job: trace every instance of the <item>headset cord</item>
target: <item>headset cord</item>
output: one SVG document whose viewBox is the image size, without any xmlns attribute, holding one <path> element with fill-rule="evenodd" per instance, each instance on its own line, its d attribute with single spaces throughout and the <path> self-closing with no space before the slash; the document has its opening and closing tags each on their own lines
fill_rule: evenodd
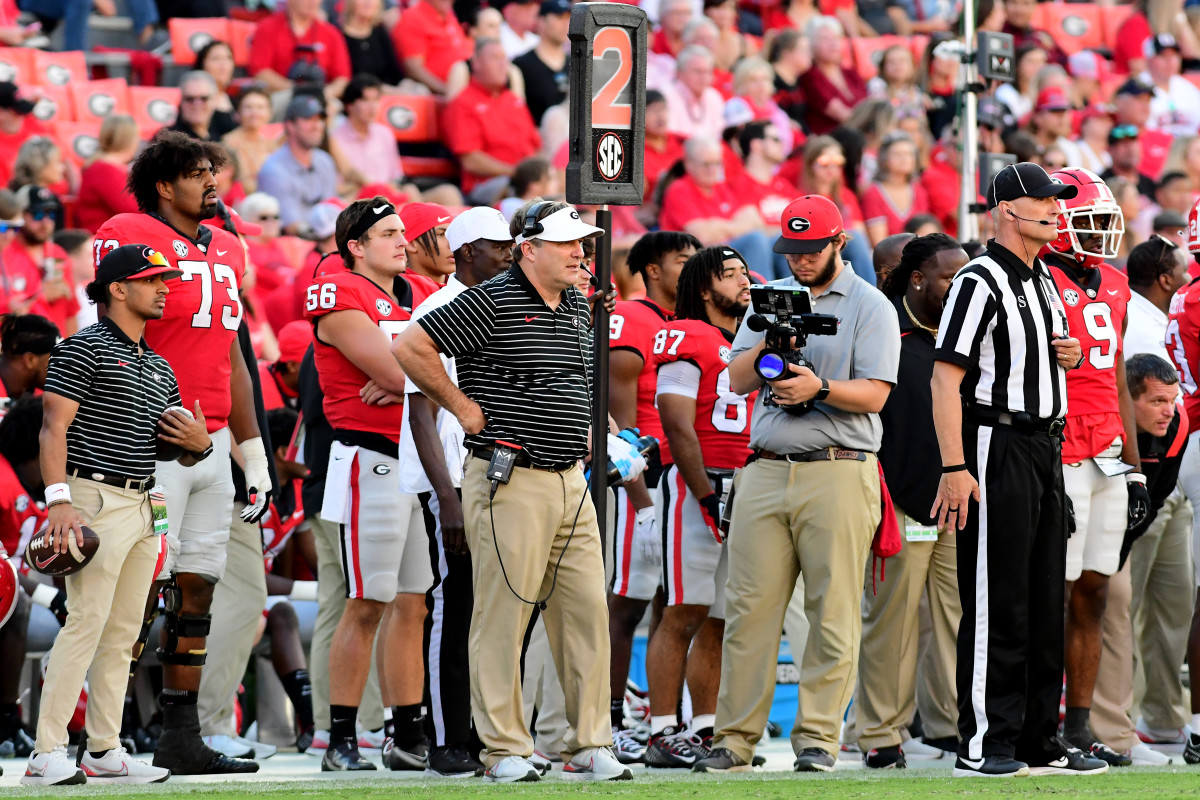
<svg viewBox="0 0 1200 800">
<path fill-rule="evenodd" d="M 588 495 L 586 488 L 583 492 L 572 525 L 570 533 L 555 564 L 551 588 L 545 597 L 531 601 L 526 599 L 514 589 L 507 575 L 498 545 L 498 540 L 494 521 L 493 500 L 499 486 L 499 481 L 492 480 L 490 488 L 488 506 L 494 546 L 498 561 L 507 586 L 512 594 L 523 603 L 536 607 L 541 611 L 545 611 L 549 600 L 555 592 L 561 562 L 573 538 L 582 507 Z"/>
</svg>

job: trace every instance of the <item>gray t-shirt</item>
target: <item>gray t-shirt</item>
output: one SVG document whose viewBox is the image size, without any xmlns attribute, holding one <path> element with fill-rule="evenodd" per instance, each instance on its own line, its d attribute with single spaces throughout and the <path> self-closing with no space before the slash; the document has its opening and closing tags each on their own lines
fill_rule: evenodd
<svg viewBox="0 0 1200 800">
<path fill-rule="evenodd" d="M 883 294 L 858 277 L 848 265 L 844 265 L 841 272 L 827 291 L 813 300 L 814 312 L 837 316 L 839 332 L 834 336 L 810 336 L 802 354 L 813 364 L 816 375 L 829 380 L 874 379 L 896 384 L 900 349 L 900 331 L 894 307 Z M 877 452 L 882 441 L 882 426 L 878 414 L 848 412 L 818 401 L 810 413 L 801 417 L 792 416 L 777 408 L 764 406 L 765 392 L 760 392 L 751 421 L 751 447 L 767 449 L 779 453 L 807 452 L 832 447 Z M 764 333 L 753 331 L 743 323 L 735 337 L 732 358 L 763 341 Z M 793 276 L 771 284 L 794 287 L 799 285 Z"/>
<path fill-rule="evenodd" d="M 258 190 L 271 195 L 278 200 L 280 207 L 280 224 L 285 227 L 297 223 L 304 223 L 308 213 L 314 205 L 337 195 L 338 175 L 336 166 L 331 156 L 322 149 L 312 150 L 312 167 L 306 167 L 298 162 L 288 146 L 284 144 L 268 157 L 260 169 L 258 177 Z"/>
</svg>

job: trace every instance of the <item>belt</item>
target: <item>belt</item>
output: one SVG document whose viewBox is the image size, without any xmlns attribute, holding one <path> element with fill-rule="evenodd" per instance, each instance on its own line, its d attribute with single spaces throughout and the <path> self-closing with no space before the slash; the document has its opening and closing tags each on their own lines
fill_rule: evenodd
<svg viewBox="0 0 1200 800">
<path fill-rule="evenodd" d="M 753 457 L 759 459 L 785 461 L 796 463 L 806 463 L 826 461 L 847 460 L 863 462 L 867 460 L 868 452 L 864 451 L 830 447 L 819 450 L 800 453 L 791 453 L 781 454 L 762 448 L 755 449 Z"/>
<path fill-rule="evenodd" d="M 1061 435 L 1065 426 L 1065 418 L 1038 418 L 1026 412 L 1013 412 L 1002 411 L 991 407 L 974 405 L 966 407 L 966 414 L 969 420 L 983 426 L 1007 426 L 1024 433 L 1044 433 L 1051 437 L 1057 437 Z"/>
<path fill-rule="evenodd" d="M 513 466 L 550 472 L 559 473 L 566 471 L 576 466 L 578 462 L 574 461 L 565 462 L 548 466 L 542 466 L 533 464 L 527 452 L 522 450 L 517 453 Z M 490 462 L 494 452 L 494 448 L 471 448 L 470 452 L 474 457 Z"/>
<path fill-rule="evenodd" d="M 67 465 L 68 476 L 90 480 L 114 487 L 145 493 L 155 486 L 155 479 L 153 475 L 143 478 L 133 478 L 85 471 L 83 468 Z"/>
</svg>

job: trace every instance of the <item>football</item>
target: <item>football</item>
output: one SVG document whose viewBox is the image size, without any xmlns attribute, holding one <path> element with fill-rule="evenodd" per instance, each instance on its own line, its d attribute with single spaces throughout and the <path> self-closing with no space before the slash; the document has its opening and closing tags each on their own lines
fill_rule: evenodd
<svg viewBox="0 0 1200 800">
<path fill-rule="evenodd" d="M 83 535 L 83 546 L 78 546 L 73 535 L 69 539 L 70 545 L 67 553 L 57 554 L 53 551 L 47 525 L 31 538 L 25 552 L 25 561 L 33 569 L 45 575 L 53 577 L 67 576 L 77 573 L 87 565 L 97 552 L 100 541 L 96 533 L 88 526 L 81 526 Z"/>
<path fill-rule="evenodd" d="M 155 436 L 156 450 L 155 457 L 157 461 L 176 461 L 185 454 L 185 449 L 177 445 L 160 439 Z M 195 418 L 193 414 L 185 408 L 178 406 L 167 408 L 167 411 L 176 411 L 181 412 L 191 419 Z M 160 419 L 156 427 L 156 434 L 161 434 L 165 432 Z"/>
</svg>

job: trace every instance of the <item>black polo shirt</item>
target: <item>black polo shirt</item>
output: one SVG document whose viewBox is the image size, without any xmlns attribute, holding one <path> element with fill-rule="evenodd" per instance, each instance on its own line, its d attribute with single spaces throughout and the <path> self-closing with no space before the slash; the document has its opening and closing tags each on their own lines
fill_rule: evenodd
<svg viewBox="0 0 1200 800">
<path fill-rule="evenodd" d="M 935 358 L 934 354 L 935 340 L 932 334 L 915 325 L 903 306 L 902 297 L 892 298 L 899 322 L 901 341 L 897 382 L 880 414 L 883 431 L 882 443 L 878 455 L 891 496 L 898 508 L 922 525 L 932 525 L 933 521 L 928 515 L 935 499 L 941 476 L 941 463 L 932 410 L 932 394 L 930 389 Z"/>
<path fill-rule="evenodd" d="M 98 473 L 111 477 L 144 478 L 154 475 L 158 420 L 167 408 L 182 405 L 175 374 L 166 360 L 151 350 L 143 338 L 139 348 L 110 318 L 106 317 L 61 342 L 52 350 L 44 392 L 61 395 L 80 404 L 66 434 L 68 469 L 79 468 L 85 473 Z"/>
<path fill-rule="evenodd" d="M 468 449 L 492 447 L 496 441 L 514 442 L 524 448 L 535 466 L 556 466 L 586 457 L 591 413 L 590 404 L 592 349 L 590 310 L 583 294 L 573 287 L 563 292 L 557 309 L 551 310 L 517 264 L 511 269 L 460 294 L 456 299 L 417 320 L 443 354 L 455 358 L 460 389 L 481 407 L 488 421 L 482 433 L 465 437 Z"/>
</svg>

